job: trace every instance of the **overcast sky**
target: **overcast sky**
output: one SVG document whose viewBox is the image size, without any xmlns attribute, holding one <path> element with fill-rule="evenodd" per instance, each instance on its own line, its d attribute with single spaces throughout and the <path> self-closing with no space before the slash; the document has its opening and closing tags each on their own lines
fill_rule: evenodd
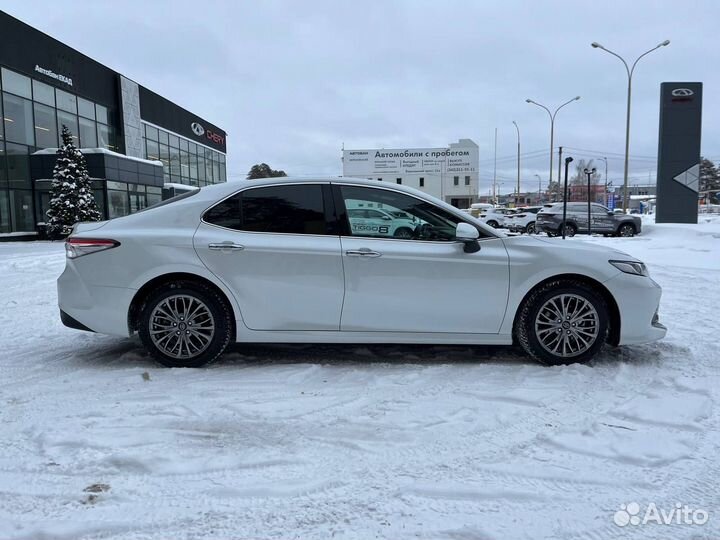
<svg viewBox="0 0 720 540">
<path fill-rule="evenodd" d="M 227 130 L 228 134 L 228 174 L 233 179 L 243 178 L 252 164 L 262 161 L 293 174 L 341 174 L 341 146 L 352 148 L 444 146 L 460 138 L 471 138 L 479 145 L 481 194 L 492 180 L 494 129 L 498 127 L 498 179 L 502 192 L 512 191 L 516 174 L 516 133 L 511 120 L 519 122 L 521 136 L 523 184 L 527 189 L 537 189 L 536 173 L 547 179 L 549 160 L 549 118 L 543 110 L 524 101 L 529 97 L 552 108 L 579 94 L 582 98 L 557 113 L 555 144 L 577 149 L 570 152 L 576 158 L 609 157 L 610 181 L 622 179 L 627 74 L 619 60 L 589 45 L 594 40 L 631 60 L 667 38 L 673 42 L 642 59 L 634 75 L 630 178 L 639 184 L 655 178 L 660 83 L 664 81 L 704 82 L 703 154 L 720 162 L 720 106 L 717 90 L 720 77 L 720 3 L 716 1 L 479 1 L 202 1 L 4 0 L 2 9 Z"/>
</svg>

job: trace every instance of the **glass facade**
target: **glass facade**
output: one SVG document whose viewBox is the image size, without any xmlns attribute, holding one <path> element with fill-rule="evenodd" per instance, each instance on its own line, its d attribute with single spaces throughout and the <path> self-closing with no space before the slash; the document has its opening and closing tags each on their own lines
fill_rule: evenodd
<svg viewBox="0 0 720 540">
<path fill-rule="evenodd" d="M 200 187 L 227 181 L 226 164 L 226 154 L 219 152 L 157 127 L 144 123 L 143 138 L 144 158 L 152 160 L 158 160 L 163 163 L 164 181 Z"/>
<path fill-rule="evenodd" d="M 30 174 L 29 155 L 40 149 L 58 147 L 63 124 L 68 126 L 78 147 L 101 147 L 117 151 L 117 131 L 111 120 L 113 116 L 106 107 L 3 67 L 0 70 L 0 166 L 0 233 L 35 231 L 36 209 L 38 221 L 43 220 L 42 201 L 33 201 L 33 187 Z"/>
<path fill-rule="evenodd" d="M 121 217 L 136 212 L 161 201 L 162 199 L 162 188 L 122 182 L 111 181 L 107 181 L 107 202 L 108 218 Z"/>
<path fill-rule="evenodd" d="M 58 147 L 61 143 L 62 125 L 68 126 L 77 148 L 104 148 L 116 152 L 120 150 L 120 138 L 116 120 L 118 114 L 115 109 L 72 93 L 70 87 L 59 88 L 0 65 L 0 234 L 15 232 L 35 232 L 37 222 L 45 221 L 49 200 L 49 183 L 42 180 L 34 183 L 31 178 L 30 155 L 41 149 Z M 194 186 L 203 186 L 227 181 L 225 154 L 165 130 L 143 122 L 143 157 L 163 162 L 164 181 Z M 93 188 L 96 201 L 101 212 L 109 218 L 122 216 L 141 210 L 162 200 L 162 188 L 140 184 L 93 179 Z"/>
</svg>

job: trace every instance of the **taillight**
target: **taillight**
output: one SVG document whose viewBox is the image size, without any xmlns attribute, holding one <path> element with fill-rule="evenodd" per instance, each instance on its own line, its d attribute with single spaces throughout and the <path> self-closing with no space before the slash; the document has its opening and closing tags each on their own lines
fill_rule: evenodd
<svg viewBox="0 0 720 540">
<path fill-rule="evenodd" d="M 74 259 L 89 254 L 114 248 L 120 245 L 119 241 L 108 239 L 75 238 L 71 237 L 66 240 L 65 245 L 66 254 L 67 258 Z"/>
</svg>

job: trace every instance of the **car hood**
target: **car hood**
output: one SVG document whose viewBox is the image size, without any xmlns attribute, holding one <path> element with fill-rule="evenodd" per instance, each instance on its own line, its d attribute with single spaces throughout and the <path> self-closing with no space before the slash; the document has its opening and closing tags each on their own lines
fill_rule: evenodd
<svg viewBox="0 0 720 540">
<path fill-rule="evenodd" d="M 546 238 L 533 235 L 523 235 L 503 238 L 508 248 L 516 247 L 520 248 L 525 247 L 537 247 L 539 244 L 548 249 L 549 253 L 555 252 L 568 254 L 572 252 L 579 255 L 583 253 L 592 254 L 593 256 L 605 254 L 614 258 L 622 258 L 623 260 L 636 261 L 640 262 L 638 259 L 620 250 L 613 248 L 583 241 L 578 239 L 568 240 L 564 240 L 560 237 L 554 238 Z"/>
</svg>

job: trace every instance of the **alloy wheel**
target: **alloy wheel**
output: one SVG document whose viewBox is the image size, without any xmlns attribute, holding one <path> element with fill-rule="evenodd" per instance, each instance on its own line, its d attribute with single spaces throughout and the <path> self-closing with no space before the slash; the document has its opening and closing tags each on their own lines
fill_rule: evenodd
<svg viewBox="0 0 720 540">
<path fill-rule="evenodd" d="M 534 324 L 536 336 L 541 346 L 550 354 L 565 358 L 577 356 L 591 348 L 599 336 L 599 315 L 593 304 L 581 296 L 574 294 L 559 294 L 546 301 L 537 313 Z"/>
<path fill-rule="evenodd" d="M 171 357 L 179 359 L 189 359 L 197 356 L 207 349 L 212 341 L 215 331 L 215 323 L 211 312 L 207 305 L 194 296 L 179 294 L 165 298 L 157 304 L 149 316 L 149 334 L 154 345 L 165 354 Z"/>
</svg>

